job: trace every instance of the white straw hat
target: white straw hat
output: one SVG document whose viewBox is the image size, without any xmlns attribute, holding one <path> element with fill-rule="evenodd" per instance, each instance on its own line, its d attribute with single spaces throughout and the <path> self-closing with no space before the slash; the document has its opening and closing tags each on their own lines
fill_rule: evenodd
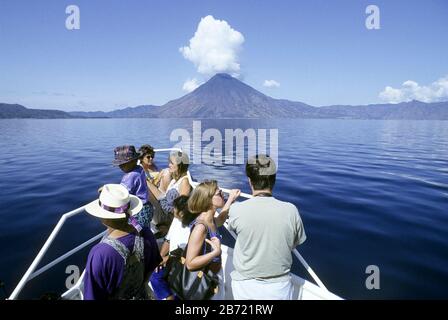
<svg viewBox="0 0 448 320">
<path fill-rule="evenodd" d="M 123 186 L 119 184 L 107 184 L 103 186 L 99 199 L 94 200 L 85 207 L 85 210 L 90 214 L 96 217 L 106 219 L 121 219 L 126 218 L 126 211 L 132 217 L 141 211 L 143 206 L 142 202 L 138 197 L 129 194 L 128 190 Z"/>
</svg>

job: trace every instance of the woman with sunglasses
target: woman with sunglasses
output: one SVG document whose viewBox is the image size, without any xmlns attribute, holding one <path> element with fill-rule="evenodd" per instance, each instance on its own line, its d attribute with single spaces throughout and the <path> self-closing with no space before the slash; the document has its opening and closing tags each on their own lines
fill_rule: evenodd
<svg viewBox="0 0 448 320">
<path fill-rule="evenodd" d="M 205 181 L 198 185 L 193 191 L 188 201 L 188 207 L 190 212 L 196 215 L 195 220 L 190 224 L 191 232 L 187 247 L 186 258 L 186 265 L 189 270 L 197 270 L 206 267 L 214 273 L 218 275 L 220 282 L 217 293 L 211 298 L 215 300 L 220 300 L 224 299 L 223 274 L 221 260 L 221 242 L 222 238 L 219 232 L 218 227 L 222 226 L 227 219 L 231 204 L 240 196 L 240 190 L 236 189 L 230 191 L 227 201 L 224 200 L 223 192 L 218 186 L 217 181 L 212 180 L 210 181 Z M 221 209 L 219 216 L 215 218 L 215 212 L 219 209 Z"/>
<path fill-rule="evenodd" d="M 154 149 L 151 145 L 145 144 L 146 145 L 142 145 L 139 149 L 139 152 L 141 156 L 139 157 L 140 163 L 144 170 L 146 174 L 147 178 L 152 180 L 156 179 L 159 174 L 159 170 L 155 164 L 154 161 L 155 153 Z"/>
<path fill-rule="evenodd" d="M 162 183 L 163 179 L 163 174 L 164 170 L 159 172 L 159 169 L 154 162 L 155 154 L 154 148 L 150 145 L 146 144 L 139 147 L 140 158 L 139 156 L 140 163 L 146 175 L 147 181 L 154 185 L 158 188 L 161 188 Z M 167 220 L 165 216 L 162 208 L 158 200 L 151 191 L 149 193 L 149 200 L 154 208 L 153 222 L 157 225 Z"/>
</svg>

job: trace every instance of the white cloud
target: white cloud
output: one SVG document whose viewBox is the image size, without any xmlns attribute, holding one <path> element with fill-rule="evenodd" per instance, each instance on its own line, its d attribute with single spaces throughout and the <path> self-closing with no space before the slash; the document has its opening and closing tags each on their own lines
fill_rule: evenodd
<svg viewBox="0 0 448 320">
<path fill-rule="evenodd" d="M 182 89 L 188 93 L 193 91 L 201 85 L 203 84 L 203 82 L 199 83 L 198 84 L 198 80 L 195 78 L 191 79 L 187 79 L 183 85 Z"/>
<path fill-rule="evenodd" d="M 240 65 L 238 61 L 238 54 L 242 47 L 244 40 L 243 34 L 235 30 L 224 20 L 216 20 L 213 16 L 209 15 L 201 19 L 194 35 L 189 41 L 189 46 L 184 46 L 179 49 L 184 58 L 194 63 L 197 68 L 197 72 L 207 75 L 212 75 L 223 72 L 230 73 L 232 76 L 239 77 Z"/>
<path fill-rule="evenodd" d="M 389 86 L 387 86 L 379 95 L 380 99 L 389 103 L 398 103 L 404 101 L 404 96 L 403 92 L 399 89 L 395 89 Z"/>
<path fill-rule="evenodd" d="M 397 89 L 388 86 L 379 94 L 379 98 L 389 103 L 394 103 L 405 102 L 413 100 L 418 100 L 424 102 L 436 102 L 446 100 L 448 100 L 448 75 L 441 78 L 431 84 L 427 86 L 420 86 L 417 82 L 410 80 L 403 82 L 402 87 Z"/>
<path fill-rule="evenodd" d="M 263 84 L 264 87 L 272 88 L 276 88 L 280 87 L 280 83 L 274 80 L 265 80 Z"/>
</svg>

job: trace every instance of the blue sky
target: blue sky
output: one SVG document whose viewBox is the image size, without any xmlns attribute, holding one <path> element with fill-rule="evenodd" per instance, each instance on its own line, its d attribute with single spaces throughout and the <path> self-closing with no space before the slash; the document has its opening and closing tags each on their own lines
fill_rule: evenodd
<svg viewBox="0 0 448 320">
<path fill-rule="evenodd" d="M 58 109 L 67 111 L 108 110 L 144 104 L 160 105 L 187 93 L 182 89 L 186 80 L 196 78 L 199 83 L 207 80 L 212 73 L 199 73 L 197 65 L 185 58 L 179 48 L 189 46 L 189 40 L 194 36 L 201 18 L 211 15 L 216 20 L 222 20 L 245 40 L 238 45 L 234 59 L 239 65 L 239 78 L 256 89 L 273 97 L 300 101 L 317 106 L 335 104 L 367 104 L 387 101 L 396 102 L 417 97 L 431 101 L 448 100 L 448 2 L 443 0 L 390 1 L 367 1 L 229 0 L 166 0 L 154 1 L 82 0 L 24 1 L 0 0 L 0 102 L 19 103 L 32 108 Z M 366 7 L 371 4 L 379 6 L 381 30 L 369 30 L 365 27 Z M 74 4 L 80 8 L 80 30 L 66 30 L 66 6 Z M 276 80 L 278 87 L 263 87 L 264 80 Z"/>
</svg>

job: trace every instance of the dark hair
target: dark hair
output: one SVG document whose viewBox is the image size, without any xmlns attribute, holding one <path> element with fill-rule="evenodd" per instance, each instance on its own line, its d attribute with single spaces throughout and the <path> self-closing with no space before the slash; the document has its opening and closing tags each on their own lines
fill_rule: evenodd
<svg viewBox="0 0 448 320">
<path fill-rule="evenodd" d="M 141 159 L 145 156 L 149 154 L 150 155 L 154 156 L 155 154 L 154 148 L 150 145 L 146 144 L 144 145 L 142 145 L 139 149 L 140 156 L 139 158 Z"/>
<path fill-rule="evenodd" d="M 124 231 L 126 231 L 131 226 L 128 224 L 128 220 L 127 218 L 123 218 L 121 219 L 101 219 L 102 223 L 109 227 L 113 229 Z"/>
<path fill-rule="evenodd" d="M 268 189 L 272 190 L 275 184 L 276 176 L 276 165 L 273 159 L 268 156 L 270 155 L 261 154 L 249 158 L 246 164 L 246 174 L 255 190 L 259 190 Z"/>
<path fill-rule="evenodd" d="M 173 202 L 173 206 L 179 211 L 177 212 L 182 212 L 182 224 L 184 227 L 187 226 L 195 219 L 196 215 L 191 213 L 188 209 L 188 201 L 189 197 L 185 195 L 180 195 L 180 196 L 176 198 Z"/>
<path fill-rule="evenodd" d="M 137 166 L 137 159 L 135 159 L 128 162 L 124 163 L 120 165 L 119 166 L 119 167 L 123 172 L 128 173 L 135 169 Z"/>
</svg>

